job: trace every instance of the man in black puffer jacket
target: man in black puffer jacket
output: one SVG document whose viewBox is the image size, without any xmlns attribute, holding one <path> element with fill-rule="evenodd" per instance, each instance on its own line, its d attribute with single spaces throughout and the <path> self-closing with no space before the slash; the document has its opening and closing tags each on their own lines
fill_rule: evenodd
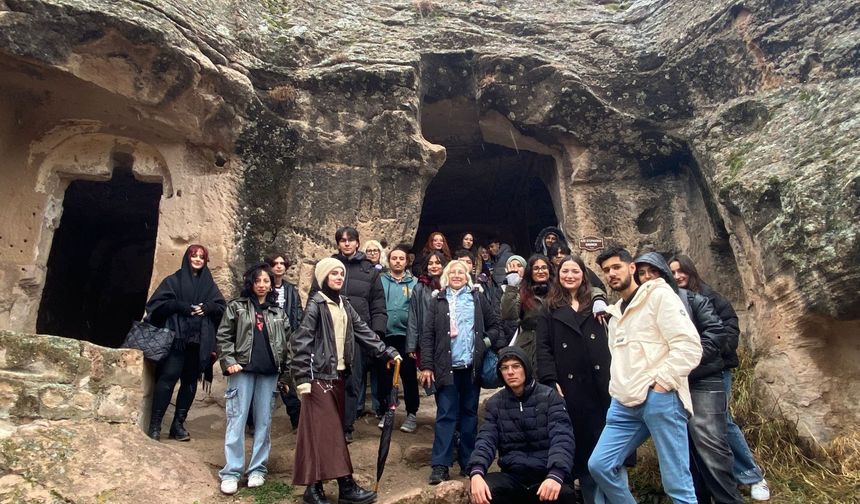
<svg viewBox="0 0 860 504">
<path fill-rule="evenodd" d="M 691 443 L 691 470 L 699 502 L 711 502 L 712 497 L 717 504 L 742 504 L 743 500 L 737 489 L 737 482 L 733 474 L 734 459 L 728 443 L 726 417 L 727 399 L 723 385 L 722 371 L 724 367 L 723 350 L 726 345 L 726 330 L 708 298 L 693 292 L 678 288 L 669 266 L 662 256 L 650 251 L 635 260 L 640 284 L 661 276 L 678 294 L 701 337 L 702 353 L 701 363 L 688 375 L 694 415 L 688 421 L 688 432 Z"/>
<path fill-rule="evenodd" d="M 574 504 L 575 493 L 568 480 L 573 467 L 574 444 L 573 431 L 564 401 L 555 390 L 545 385 L 537 383 L 525 352 L 520 347 L 505 347 L 499 353 L 498 371 L 506 386 L 487 401 L 484 422 L 478 435 L 475 448 L 468 464 L 471 481 L 471 496 L 474 504 L 515 504 L 546 501 Z M 500 473 L 486 473 L 493 462 L 498 450 Z"/>
<path fill-rule="evenodd" d="M 337 229 L 335 234 L 338 250 L 332 257 L 341 261 L 346 267 L 345 278 L 341 293 L 347 297 L 350 303 L 363 321 L 383 340 L 388 319 L 384 291 L 379 271 L 358 249 L 360 244 L 358 231 L 352 227 L 346 226 Z M 346 381 L 346 393 L 344 421 L 344 433 L 348 443 L 352 442 L 354 423 L 360 406 L 359 401 L 366 386 L 365 377 L 369 364 L 368 360 L 360 348 L 356 347 L 349 370 L 350 374 Z M 311 298 L 320 288 L 314 280 L 307 299 Z"/>
</svg>

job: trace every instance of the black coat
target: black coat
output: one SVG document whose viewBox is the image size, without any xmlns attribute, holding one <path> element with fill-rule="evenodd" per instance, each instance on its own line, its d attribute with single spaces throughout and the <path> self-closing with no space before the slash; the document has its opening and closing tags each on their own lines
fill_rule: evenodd
<svg viewBox="0 0 860 504">
<path fill-rule="evenodd" d="M 689 379 L 691 384 L 699 379 L 720 374 L 725 367 L 722 355 L 726 339 L 726 333 L 722 322 L 714 310 L 713 306 L 705 296 L 683 289 L 678 289 L 678 295 L 689 309 L 689 315 L 701 338 L 702 356 L 699 365 L 690 372 Z"/>
<path fill-rule="evenodd" d="M 542 481 L 551 472 L 562 480 L 568 479 L 573 467 L 574 437 L 565 403 L 554 389 L 536 382 L 524 351 L 517 347 L 507 347 L 500 352 L 500 363 L 505 358 L 513 356 L 520 360 L 526 371 L 526 388 L 518 398 L 508 386 L 498 392 L 487 401 L 483 423 L 477 437 L 475 447 L 468 464 L 469 473 L 485 474 L 495 458 L 496 450 L 499 454 L 498 464 L 503 472 L 515 474 L 520 481 L 531 482 Z"/>
<path fill-rule="evenodd" d="M 305 314 L 297 331 L 293 332 L 290 342 L 292 355 L 291 374 L 296 386 L 316 379 L 333 380 L 338 377 L 337 367 L 338 357 L 336 349 L 333 320 L 327 304 L 321 293 L 316 293 L 308 302 Z M 344 342 L 343 359 L 348 372 L 356 350 L 355 343 L 359 344 L 373 356 L 379 358 L 384 355 L 391 359 L 399 355 L 393 347 L 386 347 L 377 334 L 369 329 L 345 296 L 341 296 L 347 315 L 346 337 Z"/>
<path fill-rule="evenodd" d="M 604 427 L 606 415 L 610 403 L 609 386 L 611 358 L 605 328 L 591 313 L 577 313 L 571 307 L 565 306 L 551 311 L 538 319 L 536 328 L 538 377 L 540 382 L 553 387 L 558 384 L 563 392 L 577 445 L 574 462 L 574 470 L 577 475 L 587 474 L 587 463 Z"/>
<path fill-rule="evenodd" d="M 380 276 L 380 272 L 366 257 L 363 252 L 356 252 L 352 257 L 347 258 L 341 254 L 336 254 L 331 257 L 341 261 L 346 267 L 344 284 L 340 292 L 349 299 L 352 306 L 364 322 L 375 332 L 383 338 L 387 324 L 387 312 L 384 291 Z M 309 299 L 320 289 L 315 279 L 309 294 Z"/>
<path fill-rule="evenodd" d="M 739 322 L 738 317 L 730 302 L 727 299 L 707 285 L 702 285 L 699 293 L 710 300 L 717 315 L 722 321 L 724 327 L 726 339 L 723 346 L 722 357 L 725 368 L 734 368 L 738 366 L 739 362 L 737 354 L 737 349 L 739 345 Z"/>
<path fill-rule="evenodd" d="M 424 317 L 424 326 L 421 332 L 419 346 L 422 352 L 421 369 L 433 371 L 437 387 L 453 384 L 453 378 L 450 329 L 450 314 L 447 300 L 445 296 L 445 290 L 440 290 L 433 298 Z M 474 322 L 474 346 L 472 364 L 472 380 L 476 383 L 479 378 L 486 346 L 483 338 L 487 337 L 493 345 L 498 340 L 499 319 L 495 311 L 490 306 L 485 296 L 477 288 L 472 290 L 475 309 Z"/>
</svg>

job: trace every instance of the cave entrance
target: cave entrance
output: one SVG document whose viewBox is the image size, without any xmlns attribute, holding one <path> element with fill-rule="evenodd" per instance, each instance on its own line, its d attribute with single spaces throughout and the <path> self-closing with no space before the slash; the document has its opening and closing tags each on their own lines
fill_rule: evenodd
<svg viewBox="0 0 860 504">
<path fill-rule="evenodd" d="M 430 141 L 445 146 L 447 153 L 446 161 L 426 189 L 414 248 L 420 251 L 432 231 L 440 231 L 447 237 L 452 253 L 458 248 L 460 235 L 467 231 L 474 232 L 478 244 L 485 244 L 490 237 L 497 237 L 504 243 L 509 243 L 516 253 L 528 257 L 531 253 L 536 236 L 543 227 L 558 225 L 559 222 L 550 188 L 557 187 L 555 161 L 552 156 L 500 145 L 484 141 L 479 124 L 479 114 L 474 102 L 461 98 L 454 98 L 425 104 L 422 110 L 422 134 Z"/>
<path fill-rule="evenodd" d="M 84 340 L 107 347 L 120 347 L 134 319 L 139 320 L 143 313 L 151 278 L 156 241 L 159 205 L 162 194 L 162 184 L 141 182 L 135 179 L 131 169 L 131 155 L 116 155 L 111 181 L 105 182 L 75 180 L 65 190 L 62 218 L 54 236 L 48 261 L 46 279 L 37 319 L 37 332 Z"/>
</svg>

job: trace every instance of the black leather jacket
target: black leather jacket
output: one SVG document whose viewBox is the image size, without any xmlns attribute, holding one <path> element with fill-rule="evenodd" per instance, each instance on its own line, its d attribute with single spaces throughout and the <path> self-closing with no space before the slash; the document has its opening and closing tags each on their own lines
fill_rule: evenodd
<svg viewBox="0 0 860 504">
<path fill-rule="evenodd" d="M 689 305 L 690 317 L 700 334 L 702 349 L 702 355 L 700 363 L 689 375 L 689 380 L 691 384 L 699 379 L 722 373 L 725 366 L 722 355 L 723 349 L 726 344 L 726 333 L 722 321 L 714 310 L 713 306 L 707 297 L 701 295 L 685 289 L 678 289 L 678 293 L 685 305 Z"/>
<path fill-rule="evenodd" d="M 291 374 L 296 386 L 310 382 L 315 379 L 332 380 L 338 378 L 337 367 L 338 358 L 332 318 L 324 297 L 321 292 L 317 292 L 310 299 L 300 326 L 293 334 L 290 343 L 293 352 Z M 378 358 L 384 356 L 393 359 L 400 354 L 392 347 L 387 347 L 362 319 L 345 296 L 340 296 L 347 314 L 347 326 L 343 358 L 348 372 L 353 359 L 355 342 L 361 344 L 367 352 Z"/>
</svg>

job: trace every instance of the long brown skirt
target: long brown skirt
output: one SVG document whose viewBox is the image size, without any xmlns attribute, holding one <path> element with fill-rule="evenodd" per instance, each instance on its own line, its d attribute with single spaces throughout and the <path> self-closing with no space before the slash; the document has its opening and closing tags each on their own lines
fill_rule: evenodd
<svg viewBox="0 0 860 504">
<path fill-rule="evenodd" d="M 345 395 L 344 382 L 338 379 L 333 381 L 317 380 L 312 381 L 311 392 L 301 398 L 301 412 L 298 429 L 294 464 L 293 485 L 310 485 L 318 481 L 328 480 L 353 474 L 353 470 L 349 453 L 344 437 L 342 424 L 345 407 Z"/>
</svg>

